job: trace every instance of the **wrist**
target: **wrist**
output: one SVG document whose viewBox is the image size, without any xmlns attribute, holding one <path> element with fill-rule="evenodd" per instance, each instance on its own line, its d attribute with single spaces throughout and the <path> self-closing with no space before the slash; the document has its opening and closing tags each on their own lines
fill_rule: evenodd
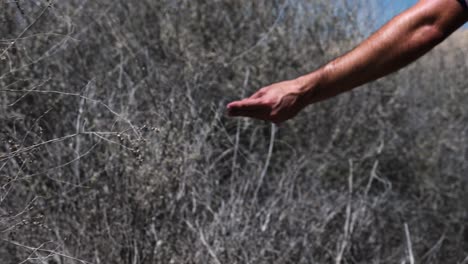
<svg viewBox="0 0 468 264">
<path fill-rule="evenodd" d="M 317 91 L 325 86 L 326 77 L 324 68 L 321 69 L 297 78 L 295 81 L 297 83 L 299 92 L 302 96 L 306 105 L 319 101 L 317 97 L 319 91 Z"/>
</svg>

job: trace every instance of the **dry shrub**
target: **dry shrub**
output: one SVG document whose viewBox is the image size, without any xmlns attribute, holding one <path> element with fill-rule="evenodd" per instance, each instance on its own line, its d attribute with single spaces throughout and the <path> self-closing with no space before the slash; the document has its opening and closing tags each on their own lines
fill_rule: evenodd
<svg viewBox="0 0 468 264">
<path fill-rule="evenodd" d="M 224 114 L 224 104 L 272 82 L 295 77 L 311 70 L 350 48 L 362 38 L 360 22 L 355 19 L 361 7 L 352 1 L 341 1 L 333 5 L 328 1 L 257 1 L 147 0 L 141 1 L 55 1 L 3 2 L 1 18 L 7 26 L 1 28 L 0 107 L 0 191 L 0 257 L 7 263 L 136 263 L 409 263 L 411 254 L 420 263 L 464 263 L 467 254 L 466 207 L 466 147 L 465 80 L 466 64 L 458 49 L 440 48 L 405 71 L 343 96 L 310 107 L 296 118 L 277 128 L 265 123 L 246 119 L 227 119 Z"/>
</svg>

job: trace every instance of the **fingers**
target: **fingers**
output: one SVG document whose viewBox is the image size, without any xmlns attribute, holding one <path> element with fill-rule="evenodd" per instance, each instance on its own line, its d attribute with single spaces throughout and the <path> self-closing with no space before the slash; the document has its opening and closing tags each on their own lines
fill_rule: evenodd
<svg viewBox="0 0 468 264">
<path fill-rule="evenodd" d="M 250 109 L 257 108 L 262 105 L 262 101 L 257 98 L 249 98 L 245 99 L 238 101 L 231 102 L 227 107 L 230 108 L 239 108 Z"/>
<path fill-rule="evenodd" d="M 270 107 L 263 102 L 263 101 L 258 98 L 250 98 L 239 101 L 231 102 L 227 107 L 229 116 L 242 116 L 263 119 L 268 115 L 270 111 Z"/>
</svg>

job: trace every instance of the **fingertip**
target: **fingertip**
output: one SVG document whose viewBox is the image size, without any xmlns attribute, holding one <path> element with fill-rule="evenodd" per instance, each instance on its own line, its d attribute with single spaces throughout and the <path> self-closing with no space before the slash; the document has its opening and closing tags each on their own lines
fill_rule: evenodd
<svg viewBox="0 0 468 264">
<path fill-rule="evenodd" d="M 228 110 L 229 109 L 231 109 L 237 106 L 238 106 L 238 101 L 235 101 L 230 103 L 227 105 Z"/>
</svg>

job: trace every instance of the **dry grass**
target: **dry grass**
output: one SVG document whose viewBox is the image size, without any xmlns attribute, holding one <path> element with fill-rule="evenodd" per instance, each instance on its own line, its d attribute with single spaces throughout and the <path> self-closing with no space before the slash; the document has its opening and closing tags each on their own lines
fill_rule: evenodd
<svg viewBox="0 0 468 264">
<path fill-rule="evenodd" d="M 295 119 L 278 128 L 255 120 L 225 118 L 224 104 L 272 82 L 295 77 L 317 67 L 350 47 L 363 37 L 355 20 L 357 7 L 344 0 L 332 6 L 329 1 L 203 1 L 199 0 L 127 1 L 70 1 L 62 2 L 46 1 L 11 1 L 2 3 L 0 53 L 0 256 L 4 263 L 371 263 L 468 263 L 466 130 L 468 125 L 466 86 L 466 50 L 440 48 L 405 71 L 338 98 L 310 107 Z"/>
</svg>

